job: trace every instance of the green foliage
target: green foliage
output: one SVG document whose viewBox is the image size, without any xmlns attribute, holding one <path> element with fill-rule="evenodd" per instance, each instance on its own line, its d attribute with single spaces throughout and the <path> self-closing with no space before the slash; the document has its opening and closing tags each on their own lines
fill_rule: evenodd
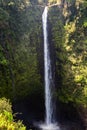
<svg viewBox="0 0 87 130">
<path fill-rule="evenodd" d="M 8 21 L 9 17 L 9 16 L 8 12 L 7 12 L 1 8 L 0 9 L 0 24 L 2 20 L 2 22 L 7 21 Z"/>
<path fill-rule="evenodd" d="M 9 100 L 5 98 L 1 98 L 0 101 L 0 113 L 5 113 L 5 111 L 10 112 L 12 112 L 12 106 Z"/>
<path fill-rule="evenodd" d="M 5 114 L 4 116 L 1 112 L 0 117 L 0 130 L 26 130 L 26 128 L 22 123 L 22 122 L 18 121 L 20 122 L 16 122 L 9 120 L 9 119 Z M 9 114 L 10 116 L 10 113 Z"/>
<path fill-rule="evenodd" d="M 42 8 L 40 8 L 37 6 L 31 6 L 30 2 L 27 0 L 20 0 L 16 1 L 10 0 L 3 0 L 5 1 L 0 1 L 0 46 L 0 91 L 0 97 L 4 97 L 2 96 L 12 99 L 13 101 L 15 96 L 15 99 L 24 98 L 29 95 L 30 95 L 37 90 L 41 92 L 42 91 L 42 87 L 41 78 L 39 71 L 39 65 L 38 56 L 40 48 L 42 41 L 42 39 L 39 39 L 39 34 L 40 34 L 42 30 L 41 25 L 42 24 L 41 22 Z M 41 3 L 41 1 L 37 1 L 40 3 Z"/>
<path fill-rule="evenodd" d="M 33 93 L 38 94 L 43 92 L 43 87 L 41 79 L 42 77 L 41 73 L 43 64 L 43 52 L 42 45 L 43 41 L 42 36 L 42 15 L 43 9 L 41 5 L 49 4 L 55 4 L 59 2 L 59 0 L 49 0 L 45 1 L 39 0 L 20 0 L 16 1 L 12 0 L 5 0 L 0 2 L 0 80 L 0 97 L 4 96 L 9 98 L 14 99 L 24 98 L 28 96 L 32 96 Z M 48 19 L 49 25 L 48 23 L 49 36 L 48 36 L 51 44 L 54 49 L 55 60 L 57 83 L 58 86 L 57 93 L 59 99 L 66 103 L 70 101 L 76 103 L 83 104 L 87 104 L 87 62 L 86 64 L 87 58 L 87 0 L 76 0 L 72 1 L 70 0 L 66 0 L 63 4 L 64 4 L 63 8 L 58 8 L 58 6 L 51 7 L 49 8 Z M 5 112 L 9 118 L 10 121 L 12 116 Z"/>
<path fill-rule="evenodd" d="M 12 107 L 11 109 L 12 106 L 10 102 L 8 102 L 10 101 L 5 98 L 1 98 L 0 101 L 0 130 L 26 130 L 26 128 L 22 123 L 21 121 L 15 122 L 13 118 L 12 111 Z"/>
<path fill-rule="evenodd" d="M 9 111 L 4 110 L 4 114 L 7 118 L 9 121 L 13 121 L 13 117 L 12 113 L 8 112 Z"/>
<path fill-rule="evenodd" d="M 86 27 L 87 27 L 87 19 L 85 18 L 83 26 Z"/>
<path fill-rule="evenodd" d="M 64 102 L 72 102 L 78 104 L 84 104 L 82 105 L 87 106 L 87 90 L 86 92 L 87 84 L 87 64 L 86 60 L 87 52 L 87 47 L 86 38 L 87 40 L 86 31 L 87 31 L 86 24 L 86 13 L 87 9 L 83 7 L 84 2 L 80 1 L 79 2 L 80 9 L 77 10 L 79 10 L 78 13 L 74 13 L 73 17 L 72 14 L 71 5 L 70 8 L 67 7 L 68 12 L 71 11 L 71 14 L 67 19 L 65 26 L 64 25 L 65 31 L 65 38 L 64 47 L 66 51 L 66 57 L 67 61 L 66 64 L 62 65 L 64 73 L 63 72 L 62 80 L 61 89 L 59 89 L 58 94 L 59 99 Z M 72 7 L 73 9 L 76 8 L 74 4 Z M 70 17 L 72 16 L 72 18 L 70 21 Z"/>
</svg>

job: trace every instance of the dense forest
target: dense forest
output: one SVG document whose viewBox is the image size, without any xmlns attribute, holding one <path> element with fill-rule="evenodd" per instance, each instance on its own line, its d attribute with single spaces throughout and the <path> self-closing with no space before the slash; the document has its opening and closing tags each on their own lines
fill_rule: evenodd
<svg viewBox="0 0 87 130">
<path fill-rule="evenodd" d="M 55 82 L 55 87 L 56 89 L 55 96 L 57 99 L 59 101 L 66 104 L 71 103 L 77 109 L 78 113 L 83 121 L 87 130 L 87 1 L 85 0 L 0 0 L 0 99 L 1 97 L 0 104 L 0 118 L 3 123 L 0 124 L 0 129 L 2 130 L 6 129 L 7 130 L 12 130 L 9 128 L 13 126 L 13 130 L 25 130 L 26 128 L 20 121 L 13 123 L 14 121 L 12 114 L 11 104 L 10 102 L 14 103 L 14 102 L 27 99 L 32 99 L 33 98 L 38 100 L 37 96 L 42 99 L 44 103 L 44 69 L 43 46 L 43 41 L 42 18 L 42 14 L 45 6 L 48 5 L 49 9 L 48 14 L 48 38 L 50 42 L 50 48 L 53 70 L 53 75 Z M 11 122 L 14 124 L 9 123 L 6 127 L 4 120 L 7 122 Z"/>
</svg>

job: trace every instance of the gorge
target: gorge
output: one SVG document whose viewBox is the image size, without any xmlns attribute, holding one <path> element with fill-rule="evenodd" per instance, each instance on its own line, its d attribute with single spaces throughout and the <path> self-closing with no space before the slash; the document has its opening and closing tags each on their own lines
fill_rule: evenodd
<svg viewBox="0 0 87 130">
<path fill-rule="evenodd" d="M 40 124 L 48 126 L 51 124 L 63 130 L 67 129 L 68 130 L 87 130 L 87 61 L 87 12 L 87 4 L 86 0 L 20 0 L 16 1 L 12 0 L 2 0 L 0 3 L 0 98 L 4 97 L 8 99 L 12 102 L 13 107 L 12 108 L 14 113 L 23 113 L 21 114 L 17 114 L 16 120 L 19 119 L 23 120 L 23 122 L 27 127 L 27 129 L 35 129 L 32 122 L 43 122 Z M 45 90 L 46 95 L 44 98 L 44 86 L 46 87 Z M 0 110 L 2 110 L 1 108 L 5 105 L 1 105 Z M 42 19 L 42 13 L 44 18 Z"/>
</svg>

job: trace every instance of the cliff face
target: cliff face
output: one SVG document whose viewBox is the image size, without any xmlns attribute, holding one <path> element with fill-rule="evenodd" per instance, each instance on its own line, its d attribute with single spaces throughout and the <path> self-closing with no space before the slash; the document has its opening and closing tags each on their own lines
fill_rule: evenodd
<svg viewBox="0 0 87 130">
<path fill-rule="evenodd" d="M 77 108 L 80 115 L 84 123 L 84 125 L 86 128 L 87 130 L 87 99 L 87 90 L 86 92 L 87 86 L 87 79 L 86 81 L 87 73 L 87 65 L 86 61 L 87 53 L 87 43 L 86 45 L 87 34 L 86 17 L 87 17 L 86 13 L 87 9 L 87 3 L 84 1 L 63 1 L 59 9 L 57 6 L 51 8 L 49 12 L 49 22 L 51 26 L 51 41 L 54 46 L 55 54 L 55 66 L 56 74 L 55 78 L 57 91 L 57 95 L 60 101 L 67 103 L 72 102 L 73 105 Z"/>
<path fill-rule="evenodd" d="M 86 92 L 87 86 L 87 65 L 86 61 L 87 53 L 87 45 L 86 41 L 87 37 L 87 25 L 86 19 L 87 15 L 86 13 L 87 9 L 87 5 L 86 1 L 79 1 L 73 0 L 75 1 L 62 1 L 60 5 L 61 6 L 56 5 L 52 6 L 49 7 L 48 26 L 49 26 L 48 30 L 49 34 L 49 39 L 51 48 L 50 50 L 52 54 L 51 53 L 52 64 L 54 64 L 54 68 L 53 73 L 55 69 L 55 81 L 56 91 L 56 95 L 60 101 L 67 103 L 67 104 L 71 102 L 78 110 L 78 112 L 82 119 L 84 123 L 85 128 L 87 129 L 87 99 L 87 90 Z"/>
</svg>

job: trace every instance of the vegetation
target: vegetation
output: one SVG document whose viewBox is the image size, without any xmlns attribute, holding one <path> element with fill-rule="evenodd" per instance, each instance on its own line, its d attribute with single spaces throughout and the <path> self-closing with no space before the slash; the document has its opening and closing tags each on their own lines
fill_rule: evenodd
<svg viewBox="0 0 87 130">
<path fill-rule="evenodd" d="M 68 1 L 64 1 L 63 5 L 63 9 L 62 7 L 61 10 L 56 7 L 54 7 L 50 8 L 49 13 L 49 20 L 51 28 L 51 33 L 52 37 L 51 42 L 54 46 L 56 55 L 56 80 L 57 84 L 56 89 L 57 87 L 57 93 L 59 100 L 66 103 L 71 102 L 72 102 L 75 104 L 73 105 L 78 104 L 82 105 L 87 106 L 87 64 L 86 60 L 87 54 L 87 35 L 87 27 L 86 23 L 87 23 L 86 19 L 87 15 L 86 13 L 87 9 L 87 2 L 83 0 L 77 1 L 78 0 L 72 1 L 66 0 Z M 62 15 L 61 13 L 62 11 Z"/>
<path fill-rule="evenodd" d="M 77 104 L 84 104 L 82 105 L 87 106 L 87 70 L 86 72 L 87 68 L 86 58 L 87 54 L 87 49 L 86 38 L 87 40 L 86 31 L 87 27 L 83 25 L 86 24 L 86 15 L 85 11 L 87 11 L 87 3 L 86 5 L 85 1 L 79 1 L 77 5 L 77 1 L 75 1 L 72 5 L 68 4 L 67 7 L 67 15 L 66 22 L 64 27 L 65 31 L 65 39 L 64 46 L 66 53 L 67 57 L 67 61 L 65 65 L 64 64 L 65 76 L 63 79 L 62 84 L 63 86 L 61 90 L 59 90 L 63 93 L 61 94 L 65 97 L 62 97 L 63 99 L 64 100 L 73 102 Z"/>
<path fill-rule="evenodd" d="M 32 94 L 35 91 L 42 91 L 42 84 L 40 81 L 41 79 L 40 74 L 38 68 L 39 68 L 38 57 L 40 45 L 42 39 L 39 39 L 39 35 L 41 31 L 41 10 L 37 7 L 33 7 L 28 5 L 28 1 L 21 1 L 17 2 L 4 0 L 0 4 L 0 40 L 1 38 L 0 43 L 0 76 L 1 79 L 0 84 L 0 97 L 2 97 L 4 96 L 13 100 L 25 97 Z M 37 51 L 38 49 L 38 53 Z"/>
<path fill-rule="evenodd" d="M 53 61 L 55 68 L 55 80 L 57 89 L 56 94 L 58 99 L 66 103 L 71 102 L 75 105 L 78 104 L 82 105 L 86 107 L 87 105 L 87 61 L 86 63 L 87 57 L 87 0 L 62 0 L 61 6 L 58 7 L 57 3 L 60 3 L 60 0 L 16 0 L 1 0 L 0 3 L 0 98 L 4 97 L 8 98 L 12 100 L 17 100 L 25 98 L 29 98 L 33 95 L 35 96 L 40 95 L 41 98 L 44 92 L 43 91 L 43 79 L 44 75 L 43 68 L 44 61 L 43 60 L 43 45 L 42 22 L 42 13 L 44 8 L 43 6 L 47 4 L 50 5 L 54 4 L 56 6 L 49 7 L 48 27 L 49 35 L 49 39 L 51 47 L 51 57 Z M 6 112 L 11 114 L 11 111 L 6 110 L 3 112 L 1 112 L 1 116 L 2 120 L 8 120 L 7 115 L 6 117 Z M 11 122 L 14 122 L 12 118 Z M 3 104 L 3 109 L 5 108 Z M 2 111 L 1 107 L 0 111 Z M 20 122 L 19 125 L 20 127 Z"/>
<path fill-rule="evenodd" d="M 10 102 L 8 102 L 10 101 L 4 98 L 1 98 L 0 101 L 0 130 L 26 130 L 26 128 L 22 123 L 21 121 L 15 122 L 13 118 L 12 111 L 12 107 Z"/>
</svg>

